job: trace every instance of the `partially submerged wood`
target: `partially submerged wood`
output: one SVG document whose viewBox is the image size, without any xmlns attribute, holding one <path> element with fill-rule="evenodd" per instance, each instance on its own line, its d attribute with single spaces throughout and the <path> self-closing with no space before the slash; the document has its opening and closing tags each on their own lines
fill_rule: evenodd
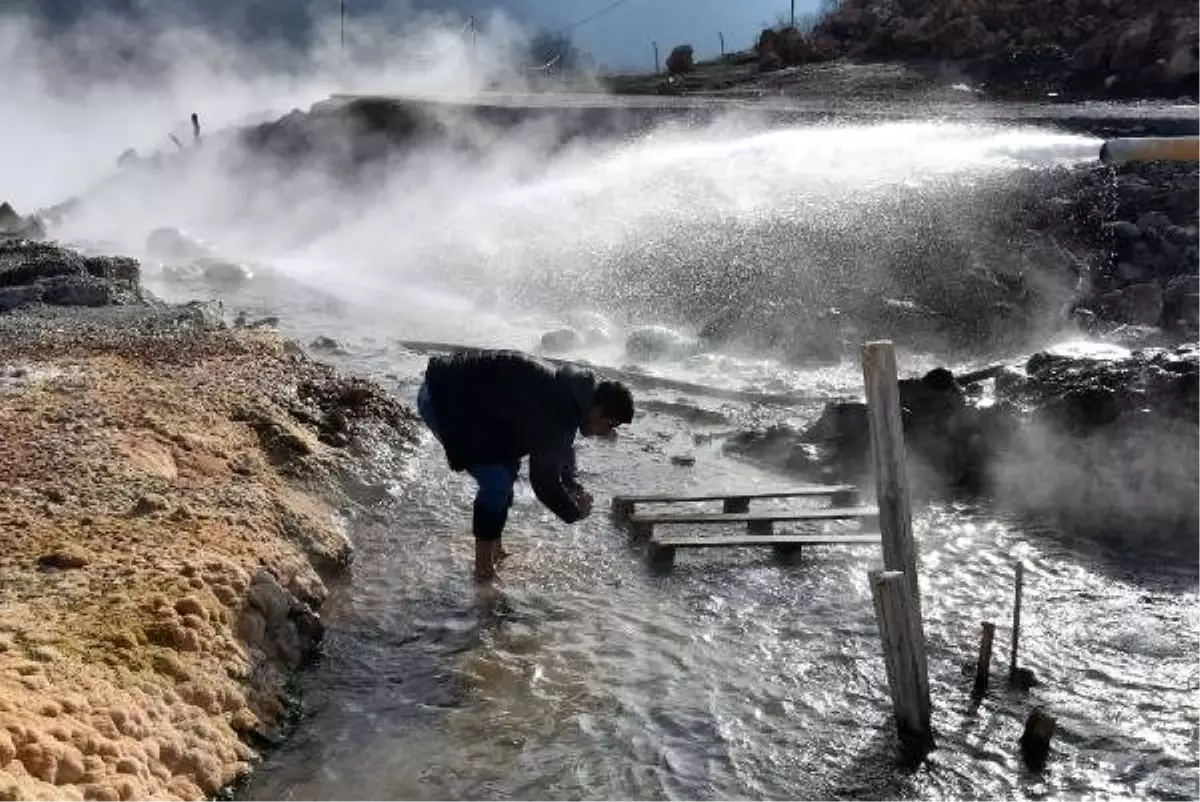
<svg viewBox="0 0 1200 802">
<path fill-rule="evenodd" d="M 986 692 L 989 684 L 990 668 L 995 630 L 995 624 L 991 622 L 983 622 L 981 629 L 981 638 L 978 658 L 976 665 L 975 678 L 972 695 L 976 700 L 981 699 Z"/>
<path fill-rule="evenodd" d="M 881 542 L 878 534 L 817 535 L 803 534 L 775 534 L 768 536 L 760 536 L 747 533 L 732 535 L 656 535 L 650 542 L 663 546 L 686 548 L 717 547 L 735 547 L 773 545 L 794 546 L 839 545 L 877 545 Z"/>
<path fill-rule="evenodd" d="M 682 525 L 746 524 L 748 532 L 761 536 L 772 536 L 775 523 L 861 519 L 873 523 L 876 519 L 876 509 L 869 507 L 833 508 L 751 513 L 706 513 L 702 512 L 663 514 L 637 514 L 629 516 L 628 521 L 635 536 L 641 538 L 651 538 L 657 525 Z"/>
<path fill-rule="evenodd" d="M 906 460 L 894 348 L 890 341 L 866 343 L 862 348 L 862 364 L 867 401 L 871 450 L 876 483 L 876 494 L 885 568 L 893 572 L 899 572 L 908 597 L 917 667 L 921 677 L 920 685 L 925 695 L 922 703 L 926 711 L 929 706 L 926 649 L 917 572 L 916 550 L 912 527 L 911 502 L 907 479 Z"/>
<path fill-rule="evenodd" d="M 858 502 L 858 490 L 852 485 L 814 485 L 771 491 L 715 491 L 675 494 L 671 493 L 618 495 L 612 499 L 612 511 L 619 517 L 626 518 L 633 514 L 636 505 L 652 503 L 681 503 L 719 501 L 723 502 L 723 513 L 749 512 L 750 501 L 758 499 L 778 499 L 816 497 L 829 497 L 833 506 L 855 506 Z"/>
<path fill-rule="evenodd" d="M 1018 649 L 1024 568 L 1023 563 L 1019 562 L 1016 564 L 1015 585 L 1015 592 L 1009 666 L 1009 683 L 1017 686 L 1019 677 L 1018 666 Z"/>
<path fill-rule="evenodd" d="M 871 588 L 879 629 L 889 687 L 892 697 L 897 729 L 908 750 L 925 751 L 932 748 L 931 711 L 927 678 L 919 663 L 925 658 L 918 650 L 911 601 L 907 588 L 908 584 L 901 572 L 876 570 L 869 573 Z"/>
<path fill-rule="evenodd" d="M 660 571 L 668 571 L 673 567 L 676 549 L 685 548 L 771 546 L 777 559 L 788 564 L 795 564 L 800 560 L 803 548 L 811 546 L 838 545 L 878 545 L 879 535 L 835 535 L 779 534 L 766 536 L 749 534 L 724 536 L 683 535 L 671 536 L 656 536 L 647 542 L 647 557 L 652 567 Z"/>
<path fill-rule="evenodd" d="M 849 508 L 832 508 L 763 512 L 736 513 L 730 514 L 722 513 L 688 512 L 649 514 L 634 514 L 629 520 L 635 524 L 707 524 L 769 522 L 808 521 L 874 518 L 878 514 L 874 507 L 851 507 Z"/>
<path fill-rule="evenodd" d="M 867 400 L 870 436 L 883 546 L 884 564 L 888 570 L 903 572 L 910 584 L 908 589 L 913 609 L 920 621 L 921 610 L 912 522 L 911 503 L 907 479 L 906 460 L 895 357 L 892 342 L 883 341 L 864 344 L 862 351 L 862 363 Z"/>
<path fill-rule="evenodd" d="M 1056 719 L 1041 708 L 1035 708 L 1030 714 L 1026 722 L 1023 734 L 1019 740 L 1023 757 L 1030 770 L 1039 771 L 1044 767 L 1049 754 L 1050 744 L 1056 728 Z"/>
</svg>

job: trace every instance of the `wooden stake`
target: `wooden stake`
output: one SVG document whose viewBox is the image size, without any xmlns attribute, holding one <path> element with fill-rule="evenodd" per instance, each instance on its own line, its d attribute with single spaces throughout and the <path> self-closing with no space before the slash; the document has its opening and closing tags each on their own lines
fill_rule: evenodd
<svg viewBox="0 0 1200 802">
<path fill-rule="evenodd" d="M 976 699 L 980 699 L 986 692 L 988 687 L 995 629 L 995 623 L 983 621 L 979 654 L 976 666 L 976 675 L 972 695 Z"/>
<path fill-rule="evenodd" d="M 1016 681 L 1018 669 L 1018 648 L 1024 567 L 1022 562 L 1018 561 L 1016 565 L 1015 582 L 1015 598 L 1014 602 L 1009 667 L 1009 680 L 1011 684 Z"/>
<path fill-rule="evenodd" d="M 905 451 L 894 348 L 890 341 L 880 341 L 863 344 L 861 355 L 868 410 L 870 436 L 885 567 L 890 571 L 902 572 L 909 597 L 909 607 L 914 617 L 914 636 L 922 685 L 928 694 L 926 649 L 917 573 L 917 563 L 912 528 L 911 504 L 907 479 Z"/>
<path fill-rule="evenodd" d="M 1022 750 L 1022 754 L 1027 766 L 1034 771 L 1040 771 L 1045 765 L 1050 749 L 1050 743 L 1056 728 L 1056 719 L 1041 708 L 1035 708 L 1030 714 L 1026 722 L 1024 731 L 1019 741 Z"/>
<path fill-rule="evenodd" d="M 893 702 L 897 729 L 907 745 L 927 749 L 932 745 L 930 700 L 927 679 L 919 667 L 923 656 L 917 649 L 915 618 L 911 611 L 908 583 L 900 571 L 870 571 L 871 590 L 878 622 L 889 686 Z"/>
</svg>

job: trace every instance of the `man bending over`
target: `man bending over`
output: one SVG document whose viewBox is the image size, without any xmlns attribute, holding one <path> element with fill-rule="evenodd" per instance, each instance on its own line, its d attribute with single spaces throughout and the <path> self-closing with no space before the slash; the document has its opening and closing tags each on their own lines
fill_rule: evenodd
<svg viewBox="0 0 1200 802">
<path fill-rule="evenodd" d="M 591 514 L 593 499 L 577 481 L 573 442 L 577 431 L 587 438 L 609 436 L 619 425 L 631 423 L 634 410 L 631 392 L 620 382 L 597 381 L 593 372 L 567 366 L 554 369 L 520 352 L 475 350 L 431 358 L 418 397 L 418 412 L 442 445 L 452 471 L 467 471 L 479 485 L 473 508 L 473 532 L 476 540 L 475 577 L 482 582 L 494 578 L 497 561 L 505 556 L 500 541 L 513 498 L 512 490 L 523 457 L 529 455 L 529 478 L 537 499 L 563 521 L 570 524 Z"/>
</svg>

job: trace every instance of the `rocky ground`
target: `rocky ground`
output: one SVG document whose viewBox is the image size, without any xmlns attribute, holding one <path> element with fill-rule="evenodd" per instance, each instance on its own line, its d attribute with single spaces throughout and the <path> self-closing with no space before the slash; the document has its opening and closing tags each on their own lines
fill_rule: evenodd
<svg viewBox="0 0 1200 802">
<path fill-rule="evenodd" d="M 54 245 L 0 243 L 0 296 L 26 308 L 0 315 L 0 516 L 7 546 L 0 558 L 0 799 L 208 798 L 246 772 L 286 720 L 288 674 L 318 653 L 323 630 L 318 614 L 329 579 L 344 571 L 352 555 L 347 531 L 368 506 L 386 499 L 384 454 L 400 458 L 415 436 L 412 415 L 370 383 L 341 377 L 266 329 L 229 328 L 211 307 L 158 305 L 138 289 L 136 263 L 118 259 L 116 275 Z M 41 284 L 91 284 L 107 286 L 107 293 L 47 294 Z"/>
<path fill-rule="evenodd" d="M 823 95 L 837 89 L 828 80 L 806 81 L 806 77 L 830 77 L 824 71 L 783 72 L 796 67 L 828 64 L 881 63 L 891 70 L 865 70 L 873 79 L 856 87 L 855 98 L 871 97 L 879 89 L 887 99 L 943 93 L 955 83 L 966 82 L 988 97 L 1053 102 L 1088 99 L 1197 99 L 1199 16 L 1195 5 L 1167 0 L 1071 0 L 1059 5 L 1017 0 L 842 0 L 811 16 L 763 30 L 752 49 L 731 53 L 717 62 L 695 63 L 690 44 L 675 45 L 664 62 L 665 76 L 617 76 L 608 83 L 617 92 L 672 94 L 752 89 L 756 84 L 769 91 L 802 96 Z"/>
<path fill-rule="evenodd" d="M 943 367 L 899 384 L 911 483 L 921 496 L 986 498 L 1009 510 L 1052 520 L 1055 527 L 1140 553 L 1164 551 L 1196 559 L 1200 511 L 1200 353 L 1195 342 L 1173 348 L 1118 349 L 1092 355 L 1039 353 L 1025 359 L 958 376 Z M 812 480 L 869 482 L 869 447 L 866 406 L 858 401 L 829 404 L 818 421 L 801 432 L 784 426 L 745 433 L 727 443 L 726 450 Z"/>
</svg>

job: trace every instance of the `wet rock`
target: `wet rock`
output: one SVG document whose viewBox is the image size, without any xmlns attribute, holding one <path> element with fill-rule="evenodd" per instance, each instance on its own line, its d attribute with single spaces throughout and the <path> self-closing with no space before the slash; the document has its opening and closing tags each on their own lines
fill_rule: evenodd
<svg viewBox="0 0 1200 802">
<path fill-rule="evenodd" d="M 314 338 L 310 345 L 313 350 L 334 353 L 345 353 L 345 351 L 337 340 L 323 335 Z"/>
<path fill-rule="evenodd" d="M 663 326 L 647 326 L 633 330 L 628 336 L 625 345 L 625 352 L 629 357 L 644 361 L 653 361 L 665 359 L 678 360 L 700 353 L 702 349 L 700 342 Z"/>
<path fill-rule="evenodd" d="M 570 328 L 561 328 L 544 333 L 540 340 L 541 350 L 547 353 L 560 353 L 572 350 L 581 346 L 583 341 L 578 332 Z"/>
<path fill-rule="evenodd" d="M 245 605 L 241 611 L 237 627 L 239 634 L 249 646 L 281 661 L 290 668 L 300 668 L 318 655 L 323 637 L 323 626 L 319 618 L 307 604 L 303 603 L 281 586 L 273 575 L 264 568 L 255 575 L 247 592 Z"/>
</svg>

